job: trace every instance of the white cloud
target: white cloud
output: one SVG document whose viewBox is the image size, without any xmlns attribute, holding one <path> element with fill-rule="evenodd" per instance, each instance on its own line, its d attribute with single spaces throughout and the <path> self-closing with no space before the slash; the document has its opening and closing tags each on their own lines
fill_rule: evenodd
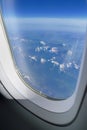
<svg viewBox="0 0 87 130">
<path fill-rule="evenodd" d="M 46 59 L 42 58 L 40 59 L 42 60 L 40 60 L 43 65 L 46 61 Z"/>
<path fill-rule="evenodd" d="M 37 60 L 36 56 L 29 56 L 30 59 L 36 61 L 37 61 Z"/>
<path fill-rule="evenodd" d="M 28 42 L 28 40 L 24 38 L 18 37 L 13 37 L 12 40 L 17 42 L 24 43 Z"/>
<path fill-rule="evenodd" d="M 50 46 L 42 46 L 44 47 L 39 47 L 35 48 L 35 51 L 38 52 L 43 51 L 47 51 L 49 47 Z"/>
<path fill-rule="evenodd" d="M 51 63 L 57 66 L 60 64 L 56 61 L 53 61 L 52 59 Z"/>
<path fill-rule="evenodd" d="M 72 65 L 71 61 L 70 63 L 68 63 L 66 64 L 67 68 L 70 68 Z"/>
<path fill-rule="evenodd" d="M 43 49 L 44 51 L 48 50 L 49 46 L 44 46 Z"/>
<path fill-rule="evenodd" d="M 77 69 L 78 71 L 79 67 L 77 64 L 76 64 L 74 64 L 75 69 Z"/>
<path fill-rule="evenodd" d="M 58 53 L 58 51 L 57 47 L 52 47 L 50 51 L 52 53 Z"/>
<path fill-rule="evenodd" d="M 47 60 L 50 61 L 56 60 L 56 57 L 53 57 L 50 59 Z"/>
<path fill-rule="evenodd" d="M 52 60 L 55 60 L 56 58 L 57 57 L 52 57 Z"/>
<path fill-rule="evenodd" d="M 42 47 L 39 47 L 35 48 L 36 53 L 37 52 L 40 52 L 42 49 Z"/>
<path fill-rule="evenodd" d="M 68 56 L 72 56 L 72 54 L 73 54 L 71 50 L 68 50 L 67 54 Z"/>
<path fill-rule="evenodd" d="M 24 79 L 30 80 L 30 77 L 26 75 L 24 75 Z"/>
<path fill-rule="evenodd" d="M 60 71 L 64 71 L 65 67 L 65 65 L 64 64 L 60 64 Z"/>
<path fill-rule="evenodd" d="M 40 44 L 45 45 L 47 44 L 43 41 L 40 41 Z"/>
<path fill-rule="evenodd" d="M 28 40 L 23 38 L 19 38 L 21 39 L 19 40 L 21 43 L 25 43 L 29 41 Z"/>
</svg>

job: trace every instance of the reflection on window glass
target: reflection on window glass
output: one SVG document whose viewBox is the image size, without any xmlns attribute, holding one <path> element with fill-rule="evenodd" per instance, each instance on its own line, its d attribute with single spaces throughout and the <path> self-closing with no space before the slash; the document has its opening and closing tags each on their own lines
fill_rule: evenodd
<svg viewBox="0 0 87 130">
<path fill-rule="evenodd" d="M 75 90 L 78 78 L 81 65 L 81 61 L 85 43 L 86 21 L 86 17 L 87 12 L 86 7 L 87 9 L 85 0 L 66 0 L 68 1 L 62 0 L 47 0 L 43 1 L 39 0 L 33 1 L 35 0 L 25 0 L 12 0 L 2 0 L 2 5 L 1 3 L 2 10 L 2 14 L 5 25 L 10 43 L 15 63 L 20 74 L 23 79 L 32 89 L 40 94 L 49 98 L 56 99 L 65 99 L 71 96 Z"/>
</svg>

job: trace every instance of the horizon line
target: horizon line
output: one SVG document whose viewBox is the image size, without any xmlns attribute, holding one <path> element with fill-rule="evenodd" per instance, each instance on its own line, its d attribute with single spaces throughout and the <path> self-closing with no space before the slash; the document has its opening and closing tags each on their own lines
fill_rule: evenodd
<svg viewBox="0 0 87 130">
<path fill-rule="evenodd" d="M 4 18 L 17 18 L 21 19 L 21 18 L 25 19 L 29 18 L 30 19 L 44 19 L 42 18 L 49 19 L 80 19 L 87 20 L 87 17 L 48 17 L 42 16 L 44 17 L 37 16 L 39 17 L 34 16 L 36 17 L 32 16 L 34 17 L 28 16 L 21 17 L 17 16 L 4 16 Z"/>
</svg>

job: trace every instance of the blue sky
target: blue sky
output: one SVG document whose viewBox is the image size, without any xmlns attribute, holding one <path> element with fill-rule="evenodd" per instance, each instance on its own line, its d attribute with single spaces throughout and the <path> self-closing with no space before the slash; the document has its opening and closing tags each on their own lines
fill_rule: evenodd
<svg viewBox="0 0 87 130">
<path fill-rule="evenodd" d="M 85 0 L 2 0 L 2 4 L 8 14 L 12 16 L 16 15 L 18 17 L 47 17 L 62 18 L 60 17 L 65 18 L 87 18 L 87 1 Z"/>
</svg>

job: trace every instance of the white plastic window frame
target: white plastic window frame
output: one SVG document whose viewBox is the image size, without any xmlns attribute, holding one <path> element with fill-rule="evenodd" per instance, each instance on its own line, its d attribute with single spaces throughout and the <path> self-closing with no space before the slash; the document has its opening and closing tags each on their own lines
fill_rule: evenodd
<svg viewBox="0 0 87 130">
<path fill-rule="evenodd" d="M 64 125 L 70 123 L 75 117 L 79 109 L 86 87 L 87 81 L 87 71 L 86 73 L 87 67 L 87 42 L 86 42 L 84 50 L 84 52 L 82 60 L 81 68 L 77 84 L 75 91 L 72 96 L 65 100 L 50 100 L 46 98 L 39 95 L 27 87 L 23 82 L 19 76 L 18 76 L 16 67 L 15 67 L 11 52 L 8 40 L 3 22 L 1 15 L 0 16 L 0 79 L 3 84 L 12 97 L 17 100 L 20 104 L 33 113 L 44 120 L 53 124 L 60 125 Z M 8 98 L 9 98 L 8 94 L 7 97 Z M 3 90 L 2 93 L 4 94 Z M 6 97 L 6 92 L 5 95 Z"/>
</svg>

